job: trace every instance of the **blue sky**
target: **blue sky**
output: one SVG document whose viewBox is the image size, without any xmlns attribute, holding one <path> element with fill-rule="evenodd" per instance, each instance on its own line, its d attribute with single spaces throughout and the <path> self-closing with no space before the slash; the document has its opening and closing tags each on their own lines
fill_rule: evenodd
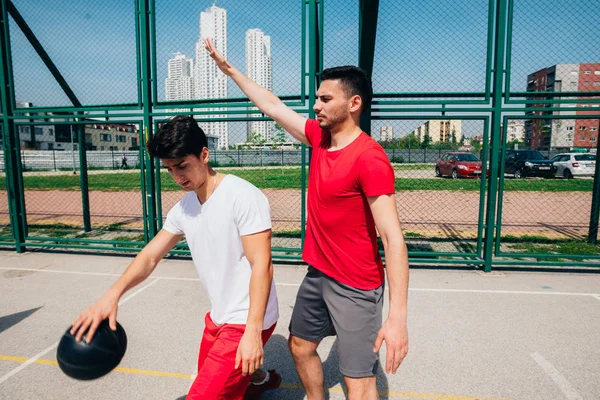
<svg viewBox="0 0 600 400">
<path fill-rule="evenodd" d="M 380 0 L 380 7 L 373 79 L 375 92 L 411 92 L 480 91 L 484 90 L 488 2 L 481 0 L 442 2 L 435 0 Z M 82 102 L 88 104 L 135 102 L 137 97 L 134 10 L 134 0 L 90 0 L 85 2 L 24 0 L 12 0 Z M 600 3 L 596 0 L 572 0 L 555 3 L 526 0 L 516 0 L 511 75 L 512 90 L 524 91 L 527 74 L 558 63 L 600 62 L 600 30 L 598 26 Z M 300 87 L 301 37 L 301 0 L 252 0 L 218 0 L 217 5 L 228 10 L 229 60 L 243 71 L 245 30 L 258 27 L 272 38 L 274 92 L 281 95 L 297 93 Z M 156 0 L 157 39 L 158 97 L 164 100 L 164 81 L 167 71 L 167 60 L 179 51 L 193 58 L 199 33 L 199 14 L 214 3 L 206 0 Z M 11 23 L 11 39 L 17 101 L 28 101 L 38 105 L 68 105 L 69 102 L 15 24 Z M 324 65 L 356 64 L 358 60 L 358 1 L 325 0 Z M 239 96 L 241 92 L 231 83 L 230 96 Z"/>
</svg>

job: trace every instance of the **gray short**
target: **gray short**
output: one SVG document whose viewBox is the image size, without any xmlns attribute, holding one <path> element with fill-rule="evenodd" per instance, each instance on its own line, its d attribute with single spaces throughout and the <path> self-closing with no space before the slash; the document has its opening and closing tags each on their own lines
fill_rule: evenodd
<svg viewBox="0 0 600 400">
<path fill-rule="evenodd" d="M 355 378 L 361 378 L 375 375 L 378 367 L 378 354 L 373 352 L 373 346 L 382 323 L 382 315 L 384 284 L 375 290 L 361 290 L 341 283 L 331 278 L 314 268 L 309 266 L 308 272 L 299 288 L 289 327 L 290 333 L 294 336 L 313 342 L 319 342 L 327 336 L 333 336 L 337 335 L 339 356 L 339 369 L 343 376 Z"/>
</svg>

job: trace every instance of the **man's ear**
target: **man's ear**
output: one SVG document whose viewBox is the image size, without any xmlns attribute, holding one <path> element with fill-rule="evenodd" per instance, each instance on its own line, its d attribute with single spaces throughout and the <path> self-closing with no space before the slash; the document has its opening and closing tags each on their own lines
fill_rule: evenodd
<svg viewBox="0 0 600 400">
<path fill-rule="evenodd" d="M 359 112 L 362 106 L 362 99 L 359 95 L 355 95 L 350 98 L 350 106 L 349 111 L 352 112 Z"/>
<path fill-rule="evenodd" d="M 206 147 L 204 147 L 201 152 L 201 158 L 200 156 L 201 161 L 203 161 L 208 162 L 210 159 L 210 153 L 208 148 Z"/>
</svg>

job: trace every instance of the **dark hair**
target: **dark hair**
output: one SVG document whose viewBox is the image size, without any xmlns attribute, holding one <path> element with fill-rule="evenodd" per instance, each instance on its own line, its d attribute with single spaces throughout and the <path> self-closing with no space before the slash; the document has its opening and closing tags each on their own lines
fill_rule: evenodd
<svg viewBox="0 0 600 400">
<path fill-rule="evenodd" d="M 360 68 L 355 66 L 340 66 L 338 67 L 328 68 L 323 70 L 320 76 L 322 81 L 329 80 L 339 80 L 349 98 L 350 97 L 356 95 L 361 97 L 363 106 L 361 111 L 363 111 L 370 105 L 373 95 L 372 82 L 371 78 L 367 72 Z"/>
<path fill-rule="evenodd" d="M 193 117 L 184 115 L 179 115 L 160 126 L 159 130 L 147 144 L 147 149 L 151 156 L 163 159 L 169 159 L 182 158 L 191 154 L 197 156 L 201 153 L 204 147 L 208 147 L 206 136 Z"/>
</svg>

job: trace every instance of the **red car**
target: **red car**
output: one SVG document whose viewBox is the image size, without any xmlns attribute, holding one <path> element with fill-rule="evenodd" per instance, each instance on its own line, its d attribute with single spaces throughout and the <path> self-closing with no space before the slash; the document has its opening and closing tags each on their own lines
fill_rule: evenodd
<svg viewBox="0 0 600 400">
<path fill-rule="evenodd" d="M 474 178 L 481 177 L 482 173 L 482 163 L 476 156 L 470 153 L 460 152 L 449 152 L 451 153 L 446 153 L 436 162 L 435 173 L 436 177 L 450 176 L 454 179 L 463 178 Z"/>
</svg>

